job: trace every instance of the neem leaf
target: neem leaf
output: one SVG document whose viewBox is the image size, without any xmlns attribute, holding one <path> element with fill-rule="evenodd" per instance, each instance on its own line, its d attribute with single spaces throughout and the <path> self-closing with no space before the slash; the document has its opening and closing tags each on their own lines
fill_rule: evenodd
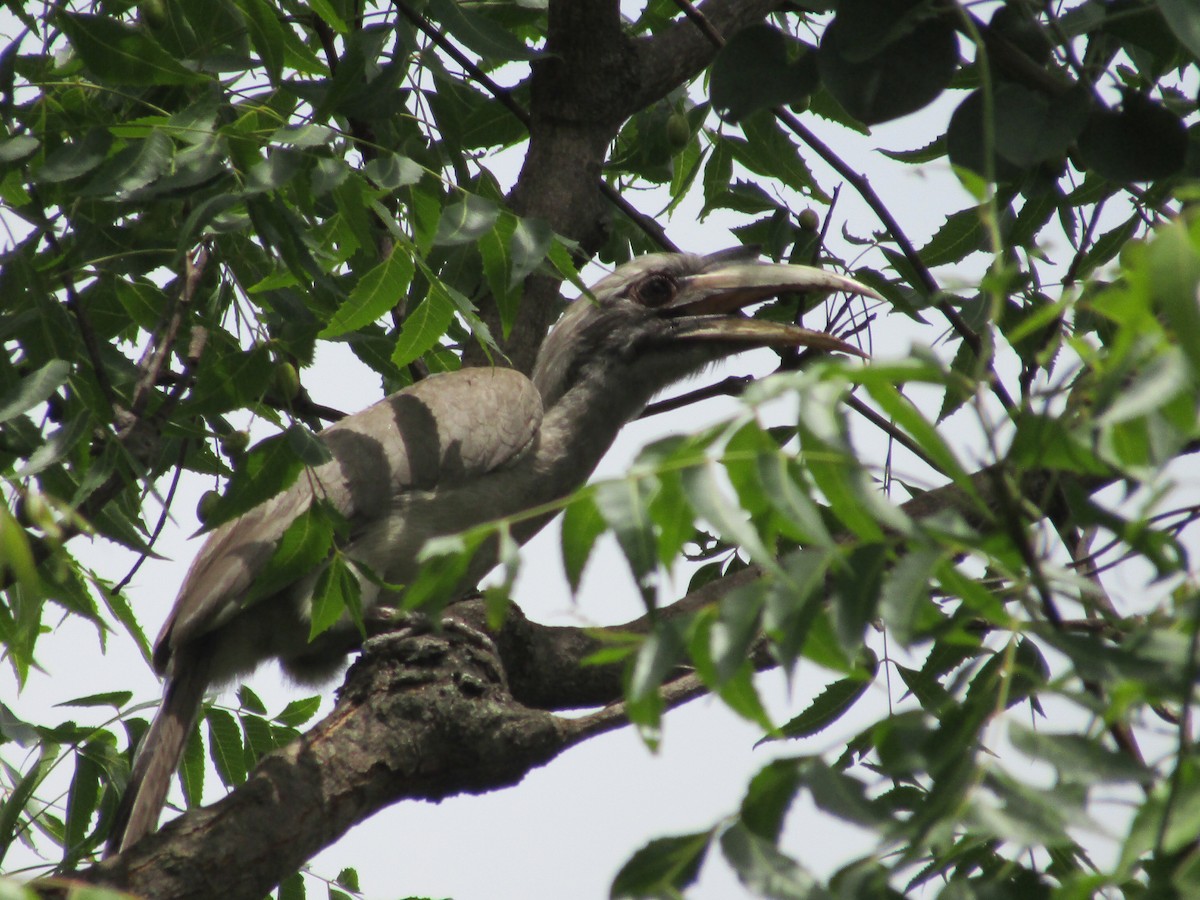
<svg viewBox="0 0 1200 900">
<path fill-rule="evenodd" d="M 1186 160 L 1188 145 L 1187 129 L 1181 119 L 1163 106 L 1137 93 L 1127 92 L 1120 110 L 1095 109 L 1078 141 L 1078 158 L 1087 169 L 1116 182 L 1148 181 L 1173 175 L 1182 169 Z"/>
<path fill-rule="evenodd" d="M 1091 106 L 1091 94 L 1083 85 L 1055 97 L 1004 81 L 996 89 L 994 105 L 995 121 L 994 135 L 996 151 L 1005 159 L 1022 168 L 1050 159 L 1062 157 L 1085 126 Z"/>
<path fill-rule="evenodd" d="M 817 880 L 794 860 L 779 851 L 775 845 L 738 823 L 725 830 L 720 839 L 721 850 L 742 883 L 756 895 L 781 900 L 800 900 L 813 897 L 818 887 Z"/>
<path fill-rule="evenodd" d="M 442 213 L 434 243 L 445 246 L 452 246 L 476 242 L 492 229 L 500 215 L 500 208 L 492 201 L 473 194 L 466 194 L 462 201 L 446 207 Z"/>
<path fill-rule="evenodd" d="M 713 106 L 725 121 L 735 122 L 756 109 L 790 104 L 804 100 L 817 88 L 819 81 L 813 49 L 772 26 L 761 24 L 748 27 L 736 33 L 717 54 L 710 69 L 710 95 Z"/>
<path fill-rule="evenodd" d="M 99 78 L 110 83 L 137 85 L 185 84 L 208 81 L 207 77 L 188 69 L 143 30 L 124 24 L 109 16 L 64 12 L 58 13 L 58 21 L 71 44 L 90 71 Z"/>
<path fill-rule="evenodd" d="M 72 365 L 65 360 L 53 359 L 34 372 L 21 379 L 14 387 L 0 397 L 0 422 L 5 422 L 25 412 L 48 399 L 69 377 Z"/>
<path fill-rule="evenodd" d="M 405 320 L 391 357 L 392 364 L 402 367 L 412 362 L 434 347 L 453 321 L 455 309 L 453 301 L 443 284 L 438 281 L 432 281 L 426 296 L 411 312 Z"/>
<path fill-rule="evenodd" d="M 610 896 L 612 900 L 673 895 L 695 882 L 712 837 L 711 831 L 697 833 L 653 840 L 635 853 L 618 873 L 613 883 Z"/>
<path fill-rule="evenodd" d="M 364 275 L 318 336 L 325 339 L 336 337 L 370 324 L 393 308 L 402 299 L 416 269 L 405 247 L 396 244 L 387 258 Z"/>
<path fill-rule="evenodd" d="M 986 175 L 986 162 L 990 151 L 992 166 L 991 176 L 998 182 L 1009 182 L 1021 175 L 1021 168 L 995 152 L 995 146 L 985 149 L 984 140 L 984 107 L 982 90 L 976 90 L 966 97 L 951 116 L 946 135 L 947 152 L 952 164 L 982 175 Z"/>
<path fill-rule="evenodd" d="M 1196 58 L 1200 60 L 1200 16 L 1197 15 L 1193 0 L 1156 0 L 1159 11 L 1176 37 Z"/>
<path fill-rule="evenodd" d="M 219 525 L 244 513 L 282 492 L 295 481 L 304 467 L 304 463 L 288 440 L 286 432 L 266 439 L 250 450 L 235 471 L 224 494 L 212 510 L 202 530 L 208 532 Z M 294 424 L 289 430 L 304 427 Z"/>
<path fill-rule="evenodd" d="M 817 58 L 821 79 L 831 94 L 851 115 L 868 125 L 895 119 L 924 107 L 939 95 L 949 83 L 958 63 L 957 35 L 952 24 L 945 18 L 908 17 L 920 4 L 897 4 L 888 0 L 852 0 L 839 5 L 837 15 L 826 30 L 821 42 Z"/>
</svg>

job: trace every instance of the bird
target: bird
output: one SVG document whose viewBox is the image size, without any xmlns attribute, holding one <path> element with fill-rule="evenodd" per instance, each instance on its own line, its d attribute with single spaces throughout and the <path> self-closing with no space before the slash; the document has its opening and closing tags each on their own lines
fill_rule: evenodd
<svg viewBox="0 0 1200 900">
<path fill-rule="evenodd" d="M 328 681 L 361 642 L 361 629 L 347 617 L 309 641 L 312 598 L 321 567 L 296 573 L 293 582 L 247 602 L 285 530 L 317 500 L 330 504 L 349 525 L 339 551 L 378 577 L 360 579 L 363 611 L 385 608 L 396 601 L 389 586 L 411 583 L 419 568 L 419 552 L 428 540 L 559 501 L 582 487 L 623 426 L 640 414 L 655 394 L 719 360 L 759 346 L 799 347 L 866 356 L 854 346 L 830 334 L 746 316 L 744 308 L 783 292 L 845 292 L 877 298 L 874 290 L 848 277 L 815 267 L 759 262 L 757 249 L 741 247 L 710 254 L 653 253 L 622 264 L 572 303 L 542 344 L 531 378 L 505 367 L 471 367 L 428 377 L 324 428 L 317 436 L 329 452 L 328 460 L 305 471 L 288 489 L 212 531 L 194 559 L 154 646 L 152 664 L 164 681 L 163 700 L 134 757 L 127 786 L 112 818 L 106 855 L 122 852 L 157 827 L 169 786 L 208 689 L 229 683 L 274 657 L 299 684 Z M 494 551 L 478 553 L 461 580 L 467 592 L 496 562 Z M 552 515 L 519 518 L 513 537 L 526 542 Z"/>
</svg>

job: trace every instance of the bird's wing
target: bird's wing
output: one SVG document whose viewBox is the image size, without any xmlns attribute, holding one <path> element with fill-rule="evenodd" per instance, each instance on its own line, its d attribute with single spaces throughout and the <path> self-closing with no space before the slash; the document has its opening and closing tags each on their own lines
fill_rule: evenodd
<svg viewBox="0 0 1200 900">
<path fill-rule="evenodd" d="M 291 487 L 239 517 L 217 528 L 208 538 L 190 567 L 173 609 L 161 631 L 155 649 L 155 668 L 165 672 L 174 648 L 229 621 L 241 608 L 241 600 L 271 557 L 283 532 L 320 495 L 357 529 L 387 514 L 405 492 L 460 484 L 516 462 L 532 446 L 542 422 L 542 400 L 535 387 L 523 374 L 504 368 L 474 368 L 430 377 L 326 428 L 319 436 L 333 459 L 302 474 Z M 297 580 L 309 573 L 296 572 Z"/>
</svg>

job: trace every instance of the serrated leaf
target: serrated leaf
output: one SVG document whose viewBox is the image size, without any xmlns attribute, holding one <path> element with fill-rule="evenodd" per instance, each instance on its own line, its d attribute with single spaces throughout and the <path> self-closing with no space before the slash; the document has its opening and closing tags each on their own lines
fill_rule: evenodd
<svg viewBox="0 0 1200 900">
<path fill-rule="evenodd" d="M 55 359 L 46 363 L 37 370 L 22 378 L 0 398 L 0 423 L 7 421 L 46 401 L 66 382 L 71 372 L 71 364 L 65 360 Z"/>
<path fill-rule="evenodd" d="M 264 597 L 269 597 L 313 571 L 328 557 L 333 544 L 333 525 L 320 505 L 313 503 L 287 527 L 266 564 L 256 575 L 250 590 L 243 602 L 248 605 Z"/>
<path fill-rule="evenodd" d="M 188 735 L 178 772 L 179 779 L 187 808 L 198 806 L 202 800 L 206 767 L 204 759 L 204 749 L 199 724 Z"/>
<path fill-rule="evenodd" d="M 387 258 L 364 275 L 318 336 L 324 339 L 334 338 L 372 323 L 390 311 L 402 301 L 415 271 L 415 266 L 406 247 L 396 244 Z"/>
<path fill-rule="evenodd" d="M 575 497 L 564 512 L 561 531 L 561 551 L 565 570 L 572 592 L 578 592 L 583 572 L 597 539 L 605 530 L 605 521 L 591 496 L 584 494 Z"/>
<path fill-rule="evenodd" d="M 56 18 L 73 47 L 90 70 L 101 79 L 116 84 L 145 85 L 187 84 L 208 82 L 209 78 L 186 68 L 143 30 L 129 26 L 109 16 L 59 11 Z"/>
<path fill-rule="evenodd" d="M 594 498 L 596 507 L 614 533 L 629 565 L 640 584 L 657 568 L 657 549 L 647 505 L 648 499 L 646 485 L 642 479 L 629 478 L 625 480 L 599 483 L 596 487 Z"/>
<path fill-rule="evenodd" d="M 357 578 L 340 554 L 336 554 L 318 578 L 313 590 L 311 605 L 310 641 L 337 623 L 345 613 L 353 620 L 361 626 L 362 620 L 361 597 L 361 586 Z"/>
<path fill-rule="evenodd" d="M 290 444 L 286 432 L 262 441 L 248 452 L 234 473 L 225 492 L 209 515 L 201 532 L 207 532 L 221 524 L 246 512 L 290 487 L 304 468 L 304 464 Z M 290 428 L 304 428 L 298 424 Z"/>
<path fill-rule="evenodd" d="M 1070 782 L 1087 784 L 1121 782 L 1149 783 L 1155 779 L 1154 772 L 1124 752 L 1108 748 L 1101 743 L 1101 738 L 1072 733 L 1054 733 L 1032 730 L 1014 720 L 1008 722 L 1009 739 L 1019 751 L 1050 763 Z"/>
<path fill-rule="evenodd" d="M 452 299 L 440 281 L 430 281 L 429 291 L 426 296 L 406 318 L 403 324 L 391 357 L 392 363 L 398 367 L 403 367 L 419 358 L 438 344 L 454 319 L 455 307 Z"/>
<path fill-rule="evenodd" d="M 232 788 L 243 783 L 246 778 L 245 752 L 240 731 L 233 716 L 227 711 L 211 707 L 204 716 L 208 729 L 209 754 L 220 779 L 226 787 Z"/>
<path fill-rule="evenodd" d="M 711 841 L 712 833 L 705 831 L 691 834 L 653 840 L 637 851 L 616 875 L 610 893 L 612 899 L 673 896 L 695 882 Z"/>
<path fill-rule="evenodd" d="M 489 63 L 510 60 L 534 60 L 540 55 L 517 37 L 483 14 L 472 12 L 453 0 L 430 0 L 429 7 L 437 21 L 449 31 L 454 37 Z"/>
<path fill-rule="evenodd" d="M 90 707 L 111 706 L 118 709 L 128 703 L 132 697 L 132 691 L 112 691 L 103 693 L 88 695 L 55 704 L 56 707 Z"/>
<path fill-rule="evenodd" d="M 97 809 L 100 793 L 100 778 L 102 769 L 96 760 L 86 751 L 76 752 L 76 767 L 68 790 L 64 834 L 64 845 L 69 859 L 76 856 L 88 833 L 93 815 Z"/>
<path fill-rule="evenodd" d="M 313 718 L 319 709 L 321 702 L 321 697 L 313 696 L 292 701 L 277 715 L 272 720 L 292 728 L 302 726 Z"/>
<path fill-rule="evenodd" d="M 501 214 L 501 210 L 494 201 L 472 194 L 465 194 L 462 201 L 446 206 L 442 212 L 434 242 L 436 245 L 453 246 L 464 244 L 474 244 L 492 230 Z"/>
<path fill-rule="evenodd" d="M 814 891 L 818 890 L 818 881 L 795 861 L 780 852 L 776 846 L 737 822 L 722 833 L 720 843 L 724 855 L 743 884 L 756 895 L 777 900 L 814 900 Z"/>
<path fill-rule="evenodd" d="M 953 213 L 947 217 L 928 243 L 917 252 L 926 266 L 933 267 L 955 263 L 960 261 L 970 254 L 985 249 L 986 233 L 981 220 L 981 211 L 973 207 Z"/>
<path fill-rule="evenodd" d="M 833 682 L 817 695 L 806 709 L 783 725 L 778 730 L 779 736 L 796 739 L 817 734 L 834 723 L 853 707 L 872 684 L 872 680 L 859 677 L 850 677 Z"/>
<path fill-rule="evenodd" d="M 761 837 L 770 841 L 777 841 L 782 831 L 785 817 L 791 806 L 802 779 L 801 768 L 804 760 L 780 759 L 767 764 L 752 778 L 740 808 L 740 817 L 745 827 Z"/>
<path fill-rule="evenodd" d="M 753 561 L 782 577 L 785 573 L 779 567 L 773 555 L 766 547 L 757 531 L 747 519 L 745 511 L 728 497 L 716 478 L 716 462 L 705 460 L 697 465 L 689 467 L 682 472 L 682 486 L 689 502 L 697 514 L 709 522 L 723 539 L 744 549 Z"/>
</svg>

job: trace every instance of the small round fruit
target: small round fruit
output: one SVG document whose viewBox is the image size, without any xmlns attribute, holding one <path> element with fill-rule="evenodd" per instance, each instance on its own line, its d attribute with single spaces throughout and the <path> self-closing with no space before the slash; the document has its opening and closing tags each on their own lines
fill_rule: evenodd
<svg viewBox="0 0 1200 900">
<path fill-rule="evenodd" d="M 204 493 L 198 501 L 196 511 L 197 517 L 202 524 L 206 524 L 212 517 L 217 505 L 221 499 L 221 495 L 215 490 L 209 490 Z"/>
<path fill-rule="evenodd" d="M 816 211 L 810 208 L 806 208 L 798 214 L 798 224 L 803 229 L 811 231 L 815 231 L 819 229 L 820 225 L 820 219 Z"/>
<path fill-rule="evenodd" d="M 250 440 L 250 436 L 248 432 L 244 430 L 236 430 L 220 437 L 219 444 L 222 451 L 228 456 L 232 458 L 239 456 L 247 450 Z"/>
<path fill-rule="evenodd" d="M 301 388 L 300 378 L 296 367 L 289 362 L 281 362 L 275 366 L 272 375 L 272 383 L 274 391 L 283 401 L 287 402 L 296 398 Z"/>
<path fill-rule="evenodd" d="M 691 139 L 691 128 L 686 116 L 680 113 L 673 113 L 666 122 L 666 140 L 673 150 L 680 151 L 688 145 Z"/>
</svg>

